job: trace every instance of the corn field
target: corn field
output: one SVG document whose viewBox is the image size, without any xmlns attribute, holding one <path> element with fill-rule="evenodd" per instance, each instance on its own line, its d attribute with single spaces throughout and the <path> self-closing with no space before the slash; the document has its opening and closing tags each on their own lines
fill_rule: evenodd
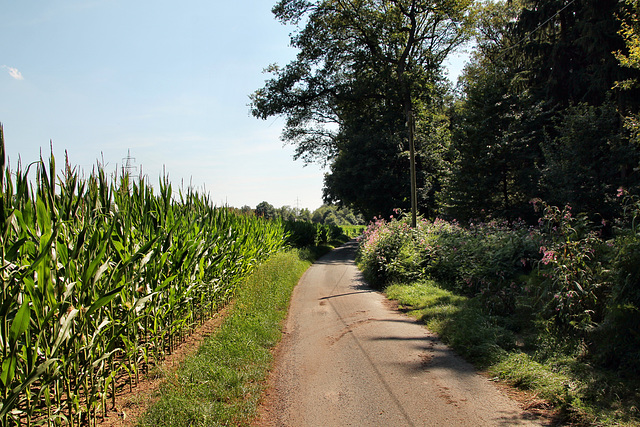
<svg viewBox="0 0 640 427">
<path fill-rule="evenodd" d="M 11 171 L 6 167 L 3 132 L 0 124 L 0 273 L 2 277 L 0 312 L 1 389 L 0 418 L 2 425 L 92 426 L 115 403 L 116 385 L 135 386 L 142 374 L 174 349 L 191 329 L 209 317 L 228 301 L 237 285 L 262 261 L 284 245 L 285 233 L 280 223 L 236 215 L 224 208 L 214 208 L 208 197 L 190 189 L 175 195 L 167 178 L 161 178 L 157 192 L 142 178 L 133 181 L 127 174 L 109 176 L 98 166 L 87 179 L 65 161 L 63 172 L 57 177 L 54 156 Z"/>
</svg>

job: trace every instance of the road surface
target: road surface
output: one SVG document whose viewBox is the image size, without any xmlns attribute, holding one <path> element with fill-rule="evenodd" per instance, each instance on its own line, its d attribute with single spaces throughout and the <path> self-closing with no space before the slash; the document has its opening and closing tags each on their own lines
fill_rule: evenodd
<svg viewBox="0 0 640 427">
<path fill-rule="evenodd" d="M 271 385 L 255 425 L 264 426 L 522 426 L 543 424 L 528 415 L 494 385 L 457 356 L 421 324 L 391 308 L 384 296 L 368 287 L 354 263 L 356 244 L 352 242 L 322 258 L 307 271 L 294 291 L 284 336 L 276 354 L 276 366 L 270 378 Z"/>
</svg>

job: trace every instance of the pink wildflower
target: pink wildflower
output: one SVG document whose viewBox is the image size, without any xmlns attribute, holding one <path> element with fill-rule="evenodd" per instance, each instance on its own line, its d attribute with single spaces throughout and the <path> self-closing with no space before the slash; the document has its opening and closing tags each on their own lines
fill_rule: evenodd
<svg viewBox="0 0 640 427">
<path fill-rule="evenodd" d="M 556 259 L 556 254 L 554 251 L 550 250 L 544 252 L 542 262 L 543 264 L 547 265 L 550 263 L 549 262 L 557 260 Z"/>
</svg>

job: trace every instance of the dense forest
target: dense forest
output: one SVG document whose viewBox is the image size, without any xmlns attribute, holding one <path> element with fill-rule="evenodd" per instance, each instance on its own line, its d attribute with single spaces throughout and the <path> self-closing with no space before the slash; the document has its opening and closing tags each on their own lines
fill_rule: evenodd
<svg viewBox="0 0 640 427">
<path fill-rule="evenodd" d="M 556 206 L 570 205 L 572 209 L 608 223 L 621 215 L 623 208 L 619 194 L 638 195 L 640 157 L 636 122 L 640 100 L 638 88 L 638 1 L 607 0 L 435 1 L 317 1 L 281 0 L 272 11 L 282 23 L 297 25 L 290 42 L 299 51 L 295 60 L 284 66 L 270 65 L 271 78 L 252 95 L 252 113 L 261 119 L 280 114 L 287 119 L 282 138 L 296 147 L 296 157 L 306 162 L 319 162 L 328 166 L 324 186 L 324 201 L 352 207 L 369 219 L 377 215 L 389 216 L 395 207 L 409 211 L 413 194 L 419 215 L 465 221 L 492 218 L 538 220 L 530 201 L 539 199 Z M 452 52 L 466 47 L 471 57 L 455 88 L 446 78 L 445 60 Z"/>
</svg>

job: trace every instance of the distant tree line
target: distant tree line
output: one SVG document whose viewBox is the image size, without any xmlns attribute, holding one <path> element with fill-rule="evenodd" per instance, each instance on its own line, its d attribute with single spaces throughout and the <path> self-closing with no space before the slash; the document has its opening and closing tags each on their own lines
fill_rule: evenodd
<svg viewBox="0 0 640 427">
<path fill-rule="evenodd" d="M 427 217 L 444 217 L 468 220 L 493 218 L 538 220 L 530 202 L 539 199 L 608 221 L 621 216 L 620 189 L 631 196 L 640 194 L 638 119 L 640 103 L 638 56 L 638 0 L 522 0 L 496 1 L 446 0 L 428 1 L 415 0 L 342 2 L 335 0 L 280 0 L 272 10 L 278 20 L 298 27 L 290 39 L 299 56 L 284 67 L 270 66 L 271 79 L 252 95 L 252 112 L 256 117 L 285 116 L 283 139 L 295 145 L 297 159 L 329 165 L 324 184 L 325 202 L 349 207 L 368 218 L 391 215 L 395 207 L 409 211 L 414 190 L 419 212 Z M 471 58 L 455 88 L 447 81 L 443 64 L 448 54 L 466 42 L 472 42 Z M 412 181 L 411 165 L 415 163 L 415 185 Z"/>
<path fill-rule="evenodd" d="M 264 200 L 253 209 L 249 206 L 244 206 L 238 210 L 242 213 L 272 219 L 280 218 L 285 221 L 295 221 L 312 222 L 318 224 L 334 225 L 338 226 L 351 225 L 361 225 L 365 224 L 364 217 L 360 214 L 355 213 L 351 208 L 325 204 L 312 212 L 306 208 L 293 208 L 287 205 L 277 208 Z"/>
</svg>

